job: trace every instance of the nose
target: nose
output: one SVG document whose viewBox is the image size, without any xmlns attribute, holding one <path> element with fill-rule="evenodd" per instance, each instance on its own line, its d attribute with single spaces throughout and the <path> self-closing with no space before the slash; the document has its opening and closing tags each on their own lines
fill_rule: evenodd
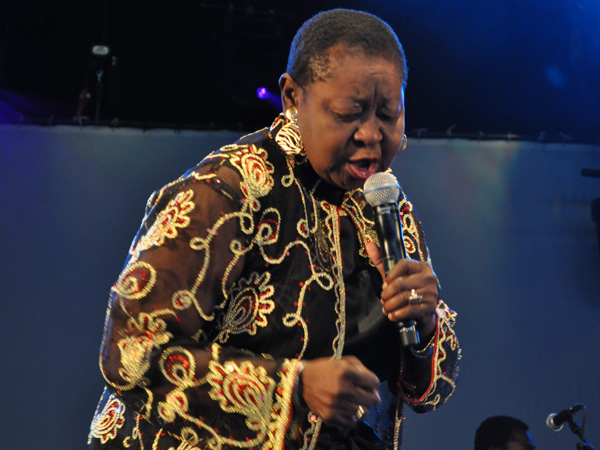
<svg viewBox="0 0 600 450">
<path fill-rule="evenodd" d="M 354 134 L 354 139 L 359 142 L 362 142 L 366 147 L 371 146 L 378 143 L 382 140 L 383 136 L 380 128 L 380 124 L 376 116 L 373 115 L 369 118 L 361 123 L 357 129 Z"/>
</svg>

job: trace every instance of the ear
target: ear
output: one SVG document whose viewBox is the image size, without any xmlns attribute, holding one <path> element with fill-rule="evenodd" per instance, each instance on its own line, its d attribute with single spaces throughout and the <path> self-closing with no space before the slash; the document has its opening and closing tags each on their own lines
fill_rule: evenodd
<svg viewBox="0 0 600 450">
<path fill-rule="evenodd" d="M 297 98 L 300 92 L 300 88 L 296 82 L 293 79 L 290 74 L 284 73 L 279 80 L 279 85 L 281 93 L 282 106 L 284 111 L 292 107 L 297 107 Z"/>
</svg>

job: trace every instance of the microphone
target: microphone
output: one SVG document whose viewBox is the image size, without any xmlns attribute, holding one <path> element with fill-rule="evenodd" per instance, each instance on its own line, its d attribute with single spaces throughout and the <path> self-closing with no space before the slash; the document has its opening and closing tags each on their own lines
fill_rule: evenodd
<svg viewBox="0 0 600 450">
<path fill-rule="evenodd" d="M 578 411 L 585 407 L 583 404 L 578 403 L 567 409 L 561 411 L 557 413 L 552 413 L 548 416 L 546 420 L 546 424 L 550 429 L 559 432 L 563 427 L 565 422 L 571 421 L 573 415 Z"/>
<path fill-rule="evenodd" d="M 380 241 L 385 275 L 387 275 L 397 262 L 402 259 L 406 259 L 406 250 L 404 246 L 402 227 L 399 217 L 399 213 L 397 201 L 400 191 L 400 186 L 394 174 L 383 172 L 379 172 L 370 176 L 365 182 L 363 190 L 365 198 L 375 212 L 376 230 Z M 411 347 L 419 344 L 419 336 L 416 330 L 416 324 L 415 320 L 397 322 L 402 346 Z"/>
</svg>

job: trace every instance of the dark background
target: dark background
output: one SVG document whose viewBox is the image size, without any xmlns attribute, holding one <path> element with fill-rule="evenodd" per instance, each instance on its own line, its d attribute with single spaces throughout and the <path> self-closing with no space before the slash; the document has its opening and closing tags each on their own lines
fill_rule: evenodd
<svg viewBox="0 0 600 450">
<path fill-rule="evenodd" d="M 277 79 L 284 70 L 290 41 L 299 25 L 317 11 L 338 6 L 361 9 L 380 15 L 396 30 L 406 50 L 410 71 L 406 100 L 408 133 L 468 135 L 488 137 L 515 134 L 518 138 L 598 143 L 600 139 L 600 3 L 594 0 L 502 0 L 338 1 L 298 2 L 261 0 L 209 1 L 185 0 L 162 1 L 70 0 L 5 0 L 0 7 L 0 122 L 72 123 L 78 112 L 78 98 L 85 87 L 91 96 L 77 121 L 153 127 L 251 130 L 269 124 L 278 107 L 255 96 L 256 89 L 263 85 L 278 95 Z M 112 53 L 106 58 L 92 56 L 92 45 L 107 44 Z M 102 69 L 102 92 L 97 91 L 97 70 Z"/>
</svg>

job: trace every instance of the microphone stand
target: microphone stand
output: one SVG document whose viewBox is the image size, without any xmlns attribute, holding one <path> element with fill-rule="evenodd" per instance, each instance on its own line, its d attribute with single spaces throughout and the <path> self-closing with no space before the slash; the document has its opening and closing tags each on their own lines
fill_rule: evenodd
<svg viewBox="0 0 600 450">
<path fill-rule="evenodd" d="M 577 436 L 578 436 L 581 442 L 576 445 L 576 450 L 595 450 L 592 444 L 586 441 L 583 435 L 583 428 L 571 417 L 568 421 L 569 426 L 572 432 Z M 585 415 L 583 423 L 585 424 Z"/>
</svg>

